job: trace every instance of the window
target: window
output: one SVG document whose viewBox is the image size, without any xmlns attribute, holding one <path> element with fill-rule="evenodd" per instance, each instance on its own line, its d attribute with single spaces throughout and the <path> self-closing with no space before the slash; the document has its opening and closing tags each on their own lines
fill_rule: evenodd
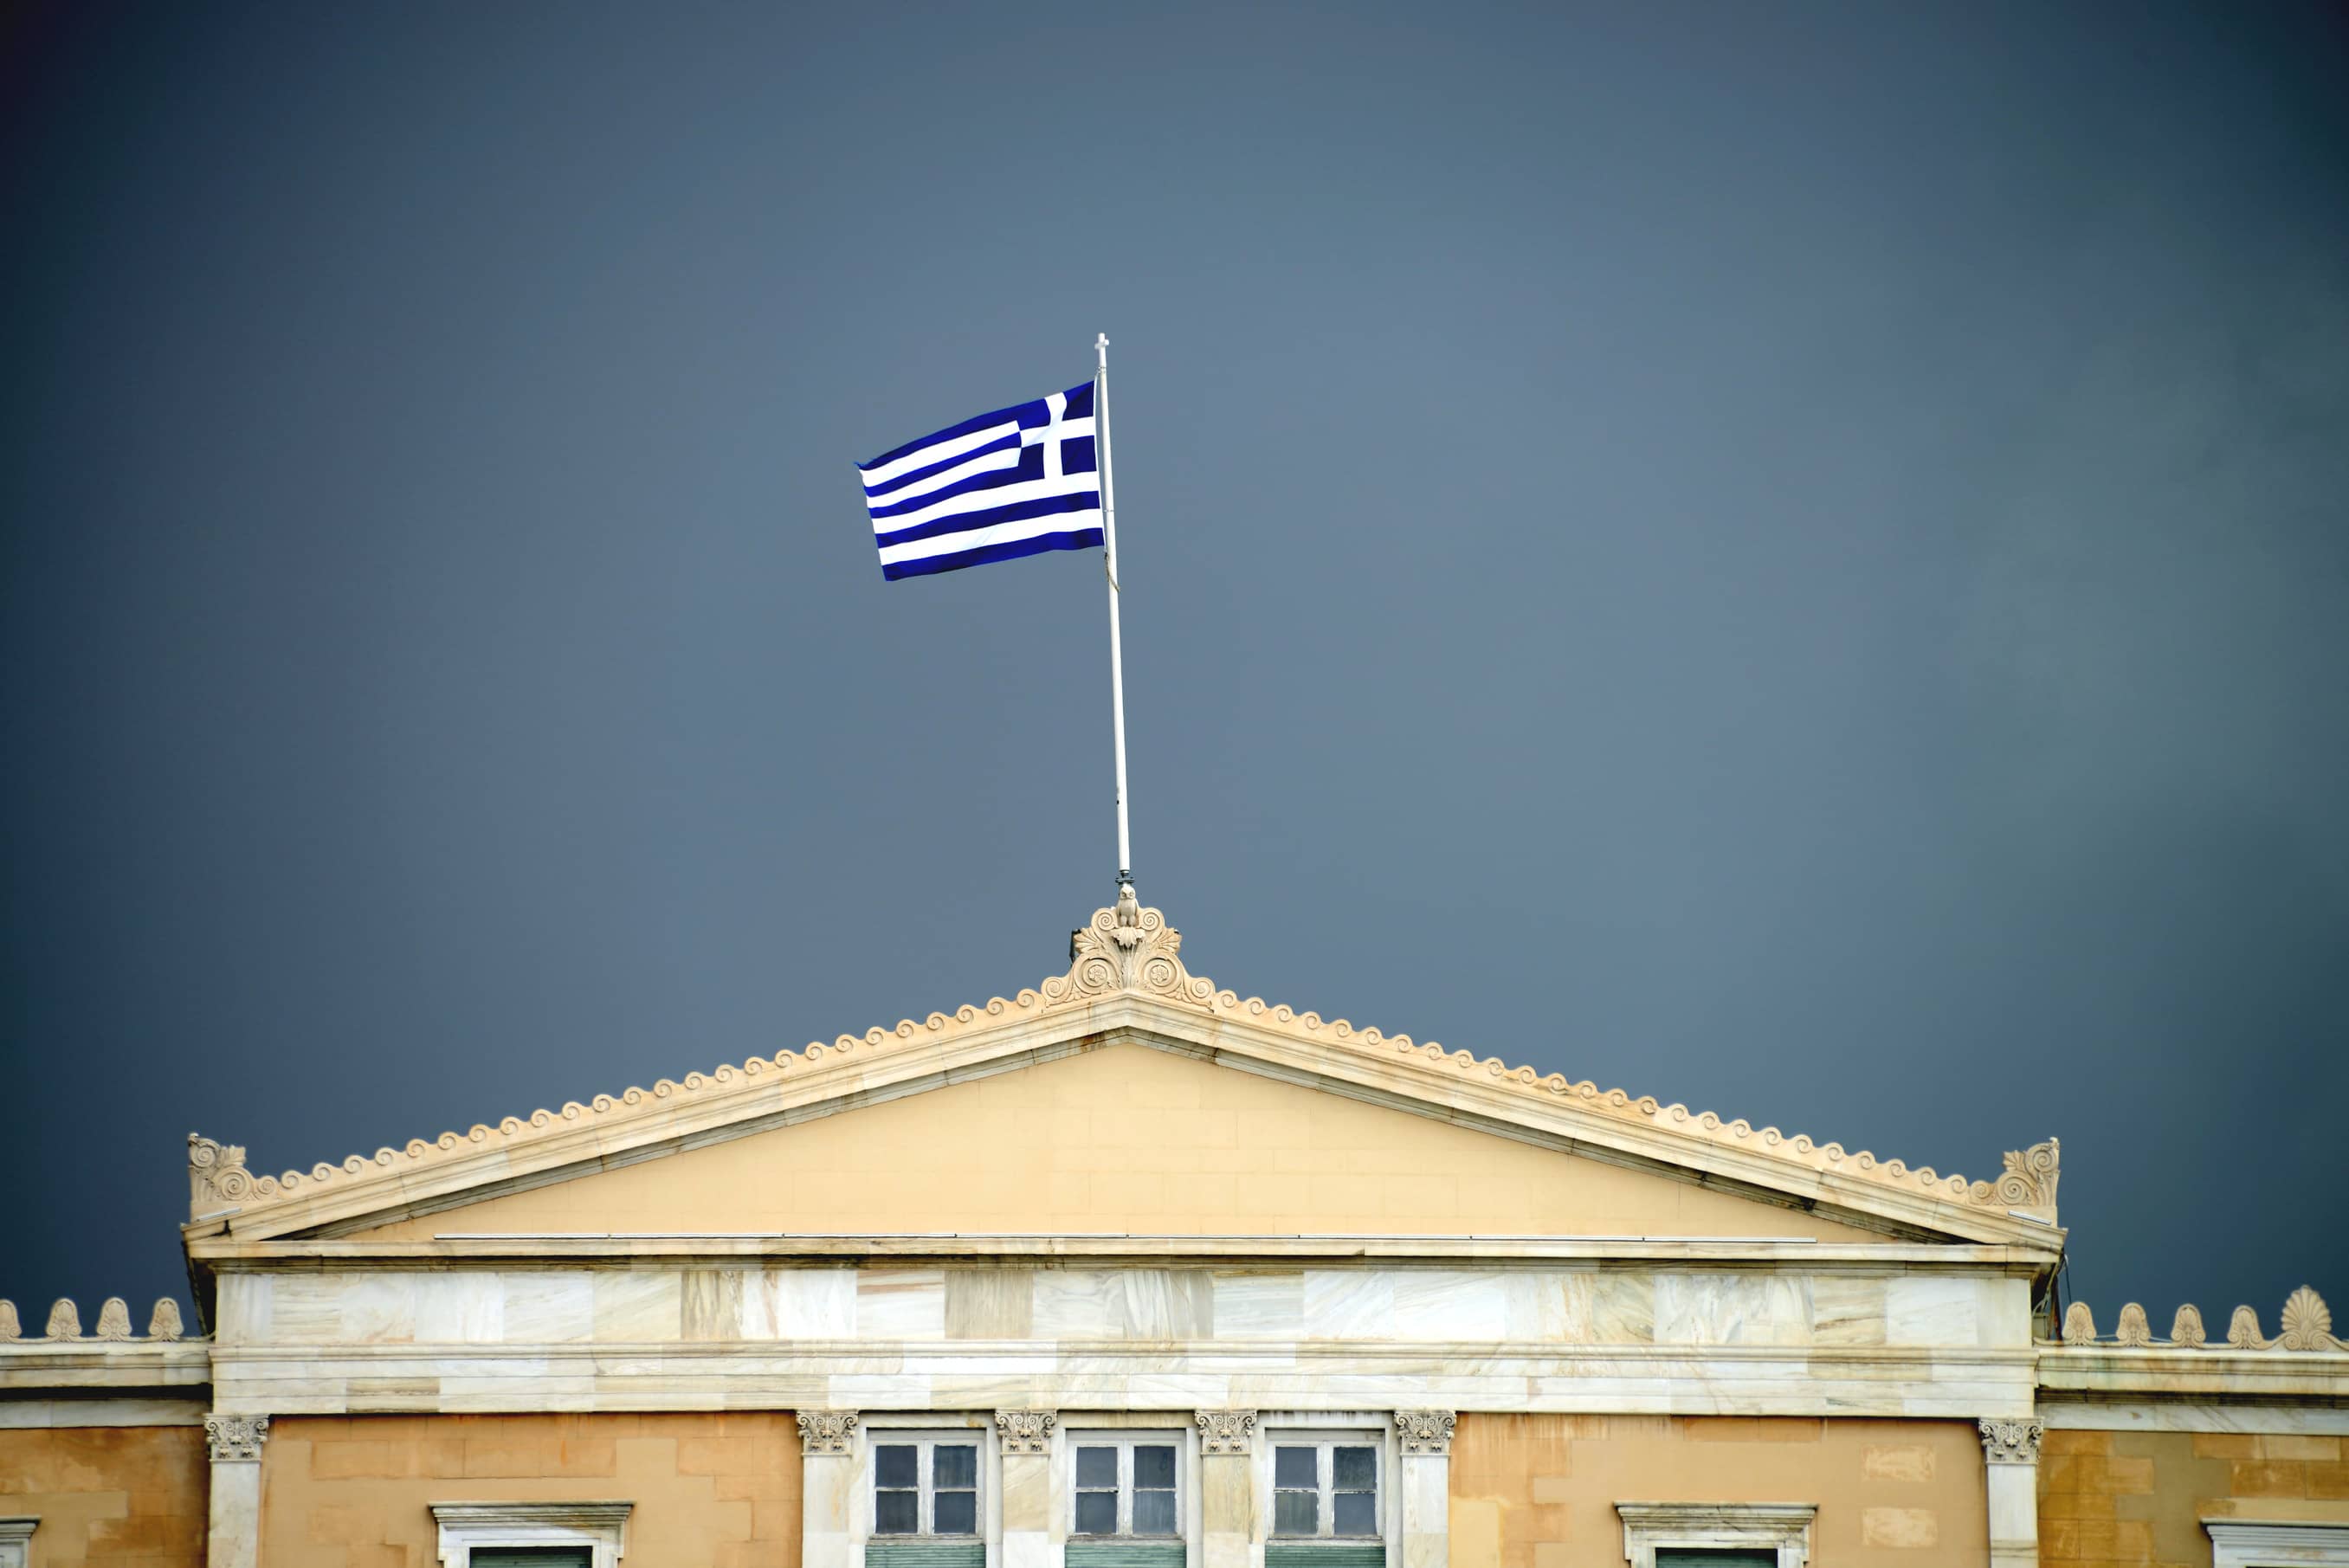
<svg viewBox="0 0 2349 1568">
<path fill-rule="evenodd" d="M 627 1501 L 553 1502 L 441 1502 L 429 1505 L 438 1525 L 438 1557 L 444 1568 L 618 1568 L 626 1551 L 626 1526 L 634 1504 Z"/>
<path fill-rule="evenodd" d="M 1173 1440 L 1086 1439 L 1074 1441 L 1074 1534 L 1093 1537 L 1113 1536 L 1174 1538 L 1180 1534 L 1177 1498 L 1177 1446 Z"/>
<path fill-rule="evenodd" d="M 0 1568 L 24 1568 L 28 1559 L 28 1542 L 38 1523 L 38 1517 L 26 1515 L 0 1518 Z"/>
<path fill-rule="evenodd" d="M 1671 1503 L 1626 1501 L 1615 1505 L 1623 1525 L 1623 1554 L 1631 1568 L 1806 1568 L 1816 1505 L 1787 1503 Z"/>
<path fill-rule="evenodd" d="M 1379 1448 L 1361 1441 L 1277 1442 L 1274 1449 L 1274 1534 L 1289 1537 L 1378 1537 L 1381 1533 L 1378 1486 Z"/>
<path fill-rule="evenodd" d="M 973 1537 L 978 1533 L 978 1446 L 975 1438 L 875 1440 L 873 1447 L 874 1501 L 873 1533 L 876 1536 Z"/>
</svg>

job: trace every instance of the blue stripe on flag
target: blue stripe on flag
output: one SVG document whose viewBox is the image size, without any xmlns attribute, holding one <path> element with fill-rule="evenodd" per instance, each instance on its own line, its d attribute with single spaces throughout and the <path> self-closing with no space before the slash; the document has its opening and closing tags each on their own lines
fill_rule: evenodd
<svg viewBox="0 0 2349 1568">
<path fill-rule="evenodd" d="M 1008 542 L 981 546 L 957 552 L 930 556 L 882 565 L 885 580 L 892 580 L 937 573 L 975 565 L 1057 551 L 1099 548 L 1103 545 L 1103 531 L 1095 525 L 1071 532 L 1046 534 Z"/>
<path fill-rule="evenodd" d="M 877 487 L 867 484 L 868 497 L 876 487 L 884 491 L 893 491 L 981 456 L 1020 446 L 1020 436 L 1016 432 L 1010 432 L 997 439 L 952 454 L 926 466 L 895 476 Z"/>
</svg>

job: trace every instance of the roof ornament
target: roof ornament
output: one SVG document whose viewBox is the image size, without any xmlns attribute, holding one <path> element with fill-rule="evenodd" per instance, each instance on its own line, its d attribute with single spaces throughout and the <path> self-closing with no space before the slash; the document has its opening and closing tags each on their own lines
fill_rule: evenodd
<svg viewBox="0 0 2349 1568">
<path fill-rule="evenodd" d="M 1065 975 L 1047 979 L 1040 989 L 1045 1011 L 1086 1005 L 1121 992 L 1136 992 L 1198 1010 L 1211 1010 L 1216 994 L 1211 981 L 1191 977 L 1179 959 L 1180 932 L 1167 924 L 1161 910 L 1139 905 L 1130 881 L 1121 883 L 1116 905 L 1096 911 L 1089 923 L 1071 934 L 1071 968 Z"/>
<path fill-rule="evenodd" d="M 1981 1181 L 1973 1183 L 1969 1195 L 1975 1203 L 1992 1203 L 2052 1222 L 2056 1218 L 2056 1193 L 2060 1172 L 2060 1140 L 2052 1138 L 2021 1151 L 2007 1151 L 2003 1157 L 2004 1172 L 1995 1182 Z"/>
<path fill-rule="evenodd" d="M 2087 1304 L 2075 1300 L 2069 1306 L 2061 1329 L 2061 1344 L 2066 1347 L 2088 1348 L 2266 1351 L 2313 1353 L 2349 1352 L 2349 1343 L 2333 1335 L 2331 1308 L 2313 1288 L 2303 1285 L 2295 1290 L 2283 1305 L 2281 1336 L 2272 1339 L 2263 1336 L 2256 1310 L 2248 1305 L 2238 1305 L 2231 1314 L 2224 1346 L 2209 1346 L 2205 1323 L 2198 1308 L 2187 1304 L 2177 1308 L 2168 1343 L 2155 1340 L 2143 1305 L 2131 1302 L 2121 1307 L 2118 1328 L 2110 1342 L 2100 1342 Z"/>
<path fill-rule="evenodd" d="M 225 1145 L 192 1131 L 187 1136 L 191 1220 L 240 1205 L 254 1195 L 255 1181 L 245 1167 L 246 1150 L 243 1147 Z"/>
</svg>

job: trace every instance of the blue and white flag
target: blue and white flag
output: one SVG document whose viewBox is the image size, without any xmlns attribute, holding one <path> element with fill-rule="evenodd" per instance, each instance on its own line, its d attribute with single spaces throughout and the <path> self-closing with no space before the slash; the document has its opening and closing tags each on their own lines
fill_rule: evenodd
<svg viewBox="0 0 2349 1568">
<path fill-rule="evenodd" d="M 1050 551 L 1102 547 L 1103 541 L 1100 481 L 1094 432 L 1094 386 L 1090 381 L 1069 391 L 979 416 L 895 449 L 860 467 L 885 577 L 890 580 L 944 572 Z"/>
</svg>

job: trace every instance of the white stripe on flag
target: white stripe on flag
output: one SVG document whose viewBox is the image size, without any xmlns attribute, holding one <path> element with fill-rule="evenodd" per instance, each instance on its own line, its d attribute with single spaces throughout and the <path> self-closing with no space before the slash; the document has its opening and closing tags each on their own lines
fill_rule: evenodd
<svg viewBox="0 0 2349 1568">
<path fill-rule="evenodd" d="M 1101 528 L 1101 513 L 1097 509 L 1057 513 L 880 547 L 879 557 L 884 565 L 1055 533 Z"/>
<path fill-rule="evenodd" d="M 868 490 L 867 507 L 880 507 L 896 504 L 945 487 L 978 473 L 1018 467 L 1022 449 L 1014 447 L 986 453 L 922 480 L 912 481 L 893 490 L 876 492 Z"/>
<path fill-rule="evenodd" d="M 1099 474 L 1090 471 L 988 488 L 960 494 L 909 513 L 873 519 L 875 535 L 894 532 L 937 519 L 967 511 L 986 511 L 1031 499 L 1098 490 Z"/>
<path fill-rule="evenodd" d="M 1016 420 L 976 431 L 926 447 L 874 469 L 863 470 L 863 481 L 867 490 L 897 477 L 1018 432 L 1020 427 Z"/>
</svg>

